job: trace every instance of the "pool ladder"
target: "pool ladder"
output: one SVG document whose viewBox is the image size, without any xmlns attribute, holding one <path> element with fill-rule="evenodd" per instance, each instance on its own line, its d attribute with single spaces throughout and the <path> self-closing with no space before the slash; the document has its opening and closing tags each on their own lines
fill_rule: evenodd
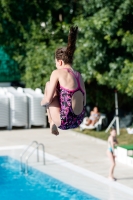
<svg viewBox="0 0 133 200">
<path fill-rule="evenodd" d="M 28 171 L 28 163 L 29 159 L 31 156 L 35 151 L 36 149 L 37 151 L 37 162 L 39 162 L 39 148 L 41 145 L 43 152 L 42 150 L 43 154 L 43 163 L 45 166 L 45 149 L 43 144 L 41 143 L 36 142 L 38 141 L 34 141 L 25 149 L 24 150 L 22 153 L 21 155 L 20 153 L 20 159 L 21 171 L 23 171 L 23 167 L 22 160 L 23 156 L 33 144 L 36 144 L 36 146 L 28 155 L 27 157 L 26 155 L 25 162 L 25 172 L 27 175 Z"/>
</svg>

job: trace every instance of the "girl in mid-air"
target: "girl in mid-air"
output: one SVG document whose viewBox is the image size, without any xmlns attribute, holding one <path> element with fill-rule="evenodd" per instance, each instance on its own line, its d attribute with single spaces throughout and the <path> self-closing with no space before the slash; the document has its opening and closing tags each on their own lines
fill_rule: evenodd
<svg viewBox="0 0 133 200">
<path fill-rule="evenodd" d="M 110 132 L 110 136 L 108 138 L 108 145 L 107 154 L 111 162 L 111 166 L 109 172 L 109 177 L 107 177 L 111 180 L 115 181 L 116 179 L 114 178 L 114 174 L 115 160 L 115 153 L 114 149 L 115 147 L 118 143 L 117 139 L 116 138 L 116 131 L 113 127 Z"/>
<path fill-rule="evenodd" d="M 64 130 L 69 129 L 75 128 L 79 126 L 83 120 L 85 112 L 86 99 L 86 95 L 84 83 L 82 78 L 79 72 L 75 71 L 72 66 L 74 52 L 75 50 L 76 39 L 77 35 L 78 28 L 77 26 L 75 27 L 71 27 L 70 30 L 68 37 L 68 42 L 67 47 L 59 48 L 56 50 L 55 55 L 55 59 L 56 67 L 57 69 L 52 72 L 50 77 L 50 81 L 46 83 L 44 94 L 44 97 L 41 102 L 41 106 L 46 106 L 48 115 L 48 119 L 50 124 L 51 133 L 57 135 L 59 134 L 58 129 L 59 128 Z"/>
</svg>

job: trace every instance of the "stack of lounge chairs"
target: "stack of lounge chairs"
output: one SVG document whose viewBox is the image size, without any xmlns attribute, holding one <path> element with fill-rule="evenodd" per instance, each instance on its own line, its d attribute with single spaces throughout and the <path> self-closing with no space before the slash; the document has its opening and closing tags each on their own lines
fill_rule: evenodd
<svg viewBox="0 0 133 200">
<path fill-rule="evenodd" d="M 46 119 L 46 115 L 45 108 L 40 106 L 41 98 L 42 100 L 43 95 L 40 89 L 35 90 L 35 91 L 29 88 L 29 89 L 18 88 L 16 89 L 12 87 L 8 87 L 4 88 L 0 88 L 0 127 L 7 127 L 7 129 L 12 129 L 13 126 L 18 127 L 32 128 L 31 127 L 32 125 L 37 126 L 41 126 L 45 127 L 47 126 Z"/>
</svg>

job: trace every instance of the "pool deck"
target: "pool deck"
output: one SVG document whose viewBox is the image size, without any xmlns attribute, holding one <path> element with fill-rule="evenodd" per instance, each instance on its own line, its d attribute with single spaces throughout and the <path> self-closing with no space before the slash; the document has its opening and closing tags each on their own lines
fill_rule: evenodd
<svg viewBox="0 0 133 200">
<path fill-rule="evenodd" d="M 34 128 L 32 129 L 14 129 L 10 131 L 4 130 L 0 130 L 0 147 L 8 146 L 23 145 L 28 145 L 34 140 L 44 144 L 46 152 L 75 165 L 100 175 L 104 177 L 108 177 L 108 173 L 110 164 L 109 160 L 106 154 L 107 146 L 107 142 L 102 140 L 91 137 L 71 130 L 67 131 L 60 131 L 60 135 L 56 136 L 51 134 L 49 128 Z M 117 178 L 117 182 L 129 187 L 133 189 L 133 168 L 125 165 L 118 162 L 116 162 L 115 177 Z"/>
</svg>

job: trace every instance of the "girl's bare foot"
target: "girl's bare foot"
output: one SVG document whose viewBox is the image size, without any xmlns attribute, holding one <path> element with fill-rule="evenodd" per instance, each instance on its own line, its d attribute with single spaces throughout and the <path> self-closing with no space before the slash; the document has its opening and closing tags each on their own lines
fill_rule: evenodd
<svg viewBox="0 0 133 200">
<path fill-rule="evenodd" d="M 56 125 L 52 122 L 50 124 L 50 129 L 52 134 L 57 135 L 55 136 L 59 135 L 58 129 Z"/>
<path fill-rule="evenodd" d="M 112 181 L 116 181 L 117 179 L 113 177 L 108 177 L 108 179 Z"/>
<path fill-rule="evenodd" d="M 118 180 L 114 177 L 113 176 L 114 181 L 116 181 Z"/>
</svg>

